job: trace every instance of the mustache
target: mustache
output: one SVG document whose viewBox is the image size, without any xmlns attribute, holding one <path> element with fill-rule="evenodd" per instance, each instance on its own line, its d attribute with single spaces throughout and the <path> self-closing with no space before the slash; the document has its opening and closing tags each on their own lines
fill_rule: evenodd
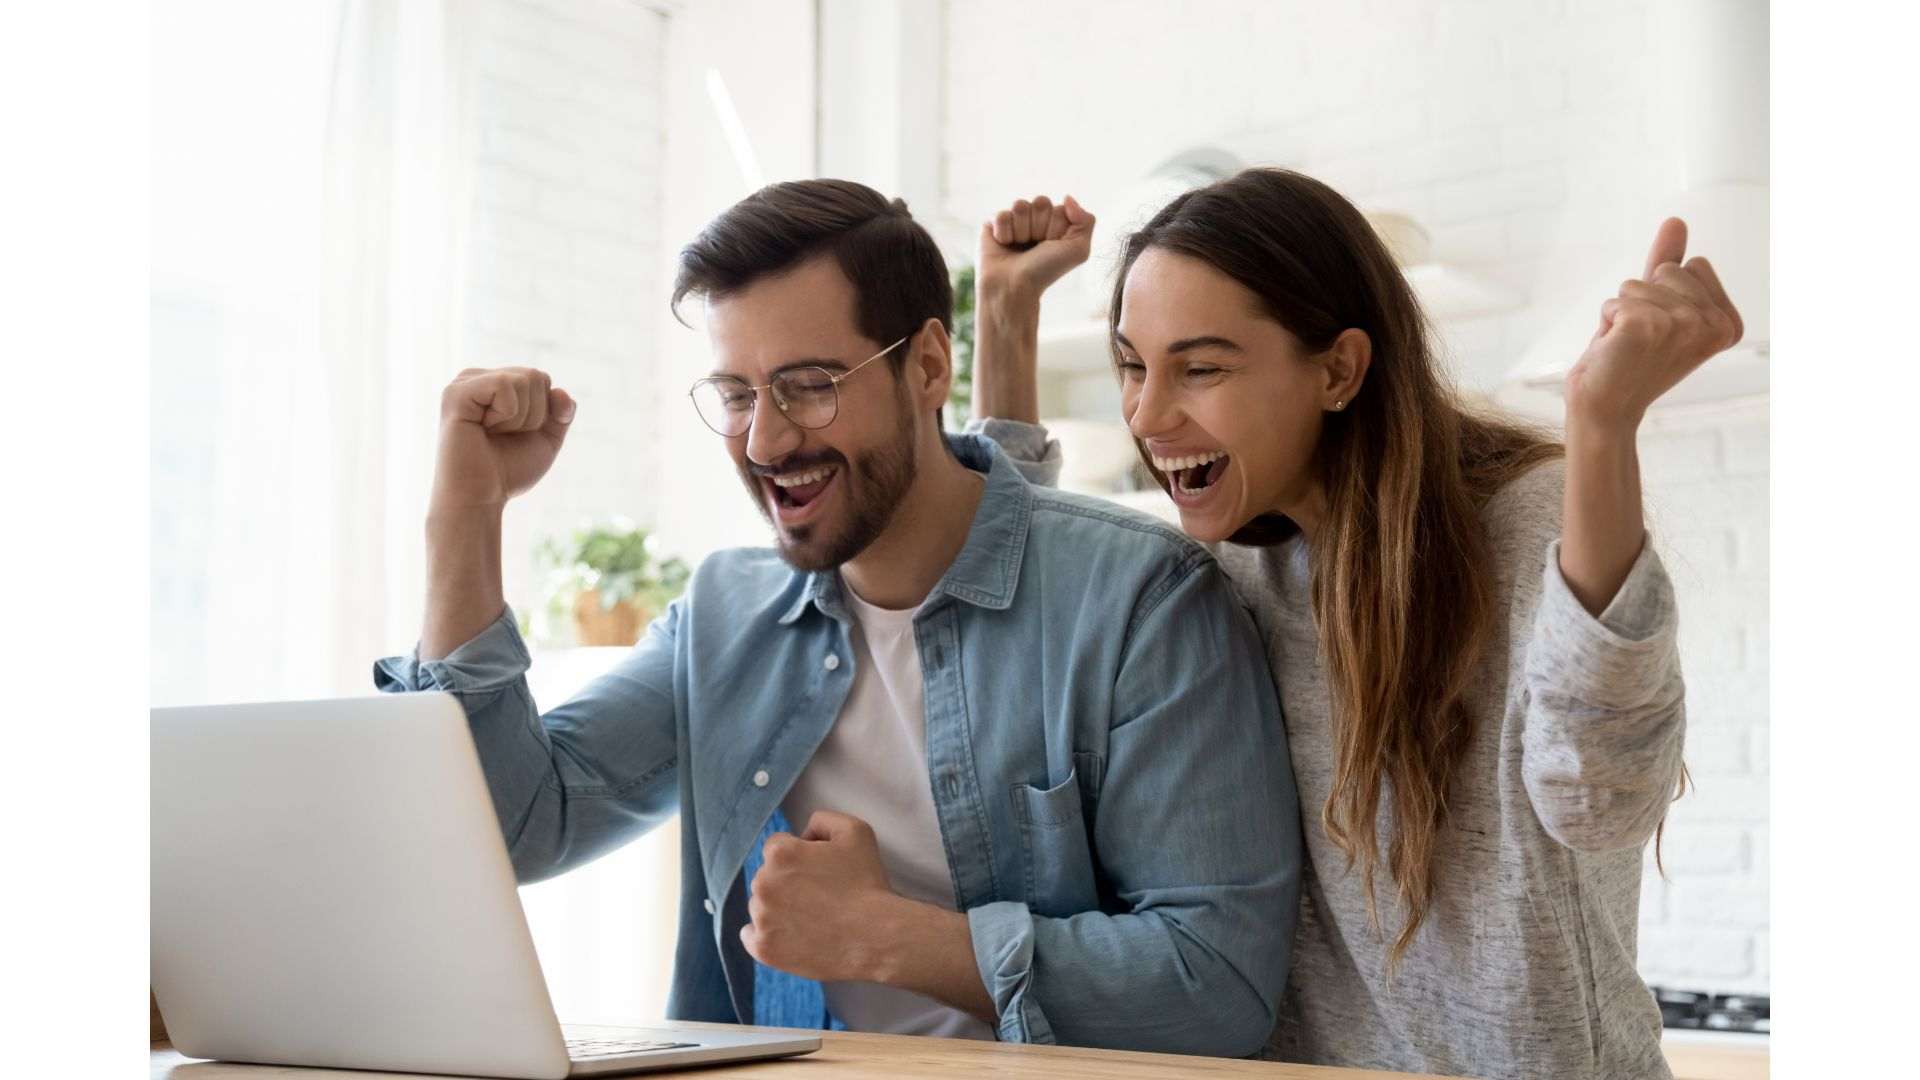
<svg viewBox="0 0 1920 1080">
<path fill-rule="evenodd" d="M 773 464 L 763 465 L 751 462 L 746 463 L 745 470 L 750 476 L 769 478 L 791 473 L 802 472 L 820 466 L 845 464 L 845 457 L 837 452 L 828 451 L 810 455 L 791 455 Z"/>
</svg>

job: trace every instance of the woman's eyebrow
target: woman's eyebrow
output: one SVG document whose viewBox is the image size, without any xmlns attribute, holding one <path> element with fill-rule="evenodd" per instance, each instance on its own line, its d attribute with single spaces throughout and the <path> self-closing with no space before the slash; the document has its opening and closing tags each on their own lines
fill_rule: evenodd
<svg viewBox="0 0 1920 1080">
<path fill-rule="evenodd" d="M 1229 339 L 1215 335 L 1203 335 L 1176 340 L 1167 349 L 1168 354 L 1176 354 L 1201 348 L 1219 348 L 1236 352 L 1244 352 L 1241 346 Z M 1130 351 L 1138 353 L 1138 349 L 1122 334 L 1117 331 L 1114 334 L 1115 341 Z"/>
<path fill-rule="evenodd" d="M 1226 338 L 1213 335 L 1204 335 L 1177 340 L 1168 347 L 1169 354 L 1176 354 L 1201 348 L 1218 348 L 1236 352 L 1243 351 L 1238 344 Z"/>
</svg>

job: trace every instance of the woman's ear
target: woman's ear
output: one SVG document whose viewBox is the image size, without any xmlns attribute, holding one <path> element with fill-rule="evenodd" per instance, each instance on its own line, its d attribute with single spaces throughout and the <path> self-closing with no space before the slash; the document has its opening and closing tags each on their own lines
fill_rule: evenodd
<svg viewBox="0 0 1920 1080">
<path fill-rule="evenodd" d="M 1370 336 L 1364 331 L 1356 328 L 1349 328 L 1341 333 L 1321 358 L 1325 374 L 1322 408 L 1333 411 L 1342 411 L 1354 401 L 1360 392 L 1369 369 L 1372 357 Z"/>
</svg>

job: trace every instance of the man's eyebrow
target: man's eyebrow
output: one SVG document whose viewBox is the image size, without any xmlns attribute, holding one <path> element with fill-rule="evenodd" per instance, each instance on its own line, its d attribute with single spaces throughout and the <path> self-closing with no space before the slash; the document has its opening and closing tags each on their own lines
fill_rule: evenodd
<svg viewBox="0 0 1920 1080">
<path fill-rule="evenodd" d="M 840 359 L 834 358 L 806 358 L 787 362 L 774 369 L 774 374 L 805 367 L 816 367 L 843 371 L 848 369 L 848 365 Z"/>
<path fill-rule="evenodd" d="M 844 361 L 834 358 L 804 358 L 787 362 L 772 370 L 768 377 L 799 368 L 814 367 L 823 368 L 833 371 L 844 371 L 849 369 Z M 746 377 L 738 373 L 714 368 L 710 373 L 710 377 L 719 378 L 731 378 L 746 382 L 751 382 Z"/>
<path fill-rule="evenodd" d="M 1237 352 L 1244 351 L 1241 346 L 1229 339 L 1214 335 L 1203 335 L 1178 340 L 1172 343 L 1167 350 L 1171 355 L 1202 348 L 1219 348 Z M 1124 335 L 1116 331 L 1114 337 L 1116 341 L 1127 349 L 1136 353 L 1140 351 Z"/>
</svg>

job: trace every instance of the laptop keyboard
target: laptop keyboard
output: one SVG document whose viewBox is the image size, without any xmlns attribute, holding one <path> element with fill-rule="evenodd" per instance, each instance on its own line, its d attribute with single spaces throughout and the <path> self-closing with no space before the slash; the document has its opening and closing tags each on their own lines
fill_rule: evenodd
<svg viewBox="0 0 1920 1080">
<path fill-rule="evenodd" d="M 679 1042 L 620 1039 L 568 1038 L 566 1042 L 569 1058 L 581 1060 L 693 1047 L 699 1044 Z"/>
</svg>

